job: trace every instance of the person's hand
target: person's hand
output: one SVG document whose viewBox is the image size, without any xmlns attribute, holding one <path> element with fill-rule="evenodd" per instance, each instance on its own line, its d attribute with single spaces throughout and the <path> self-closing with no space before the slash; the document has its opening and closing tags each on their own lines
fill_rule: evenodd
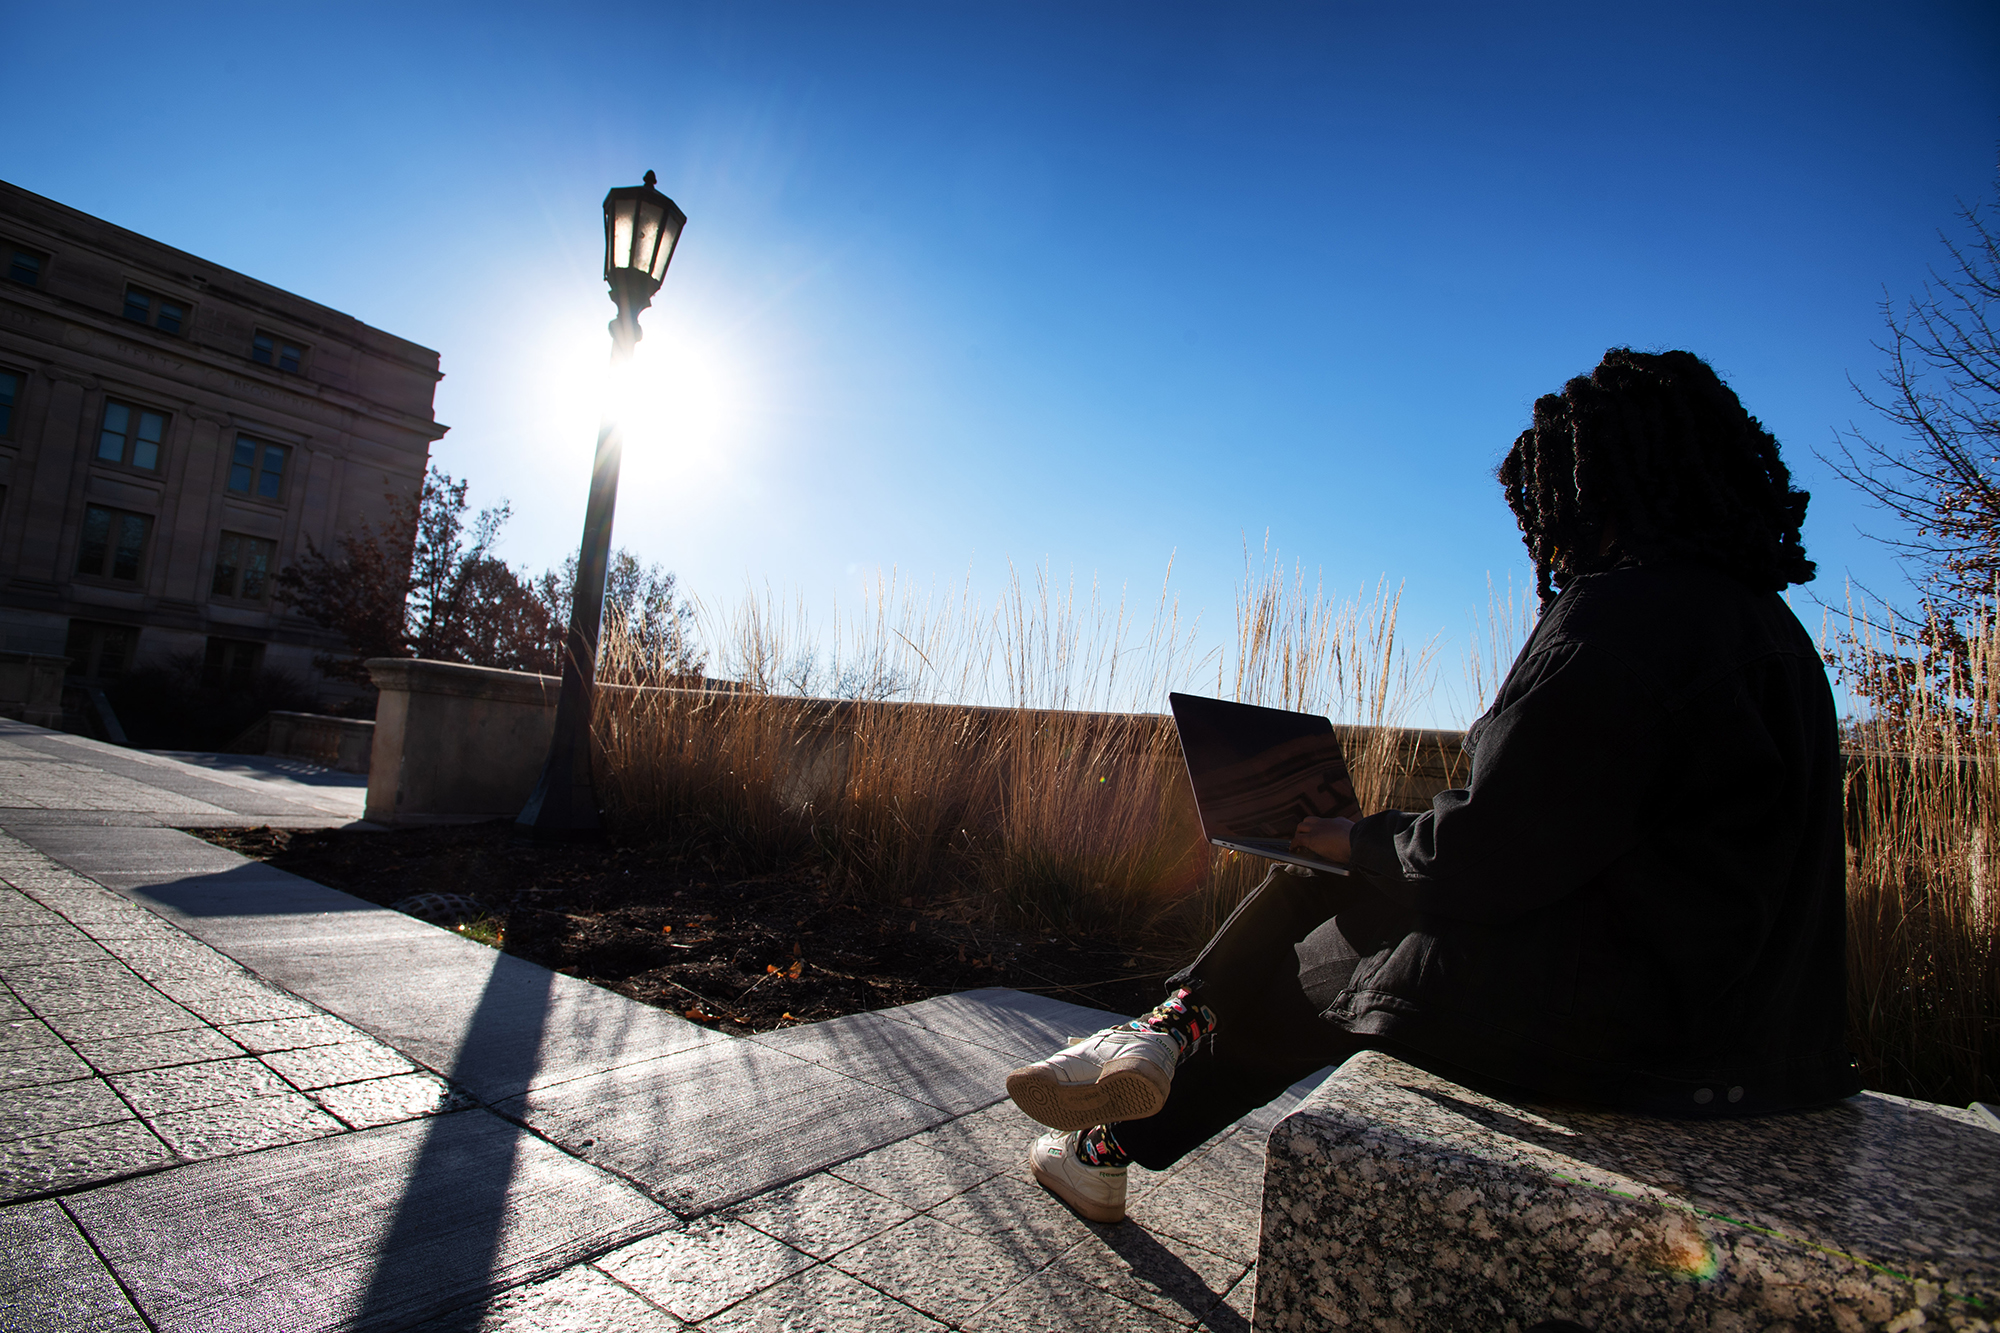
<svg viewBox="0 0 2000 1333">
<path fill-rule="evenodd" d="M 1292 851 L 1309 853 L 1333 864 L 1343 865 L 1351 861 L 1351 846 L 1350 837 L 1354 821 L 1338 817 L 1307 817 L 1301 821 L 1293 836 L 1291 847 Z"/>
</svg>

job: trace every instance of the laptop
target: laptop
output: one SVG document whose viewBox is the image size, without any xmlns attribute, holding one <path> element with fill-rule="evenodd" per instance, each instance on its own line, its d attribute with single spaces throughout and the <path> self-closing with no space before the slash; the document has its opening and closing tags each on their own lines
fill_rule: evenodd
<svg viewBox="0 0 2000 1333">
<path fill-rule="evenodd" d="M 1336 875 L 1348 875 L 1349 868 L 1291 848 L 1291 838 L 1301 820 L 1307 816 L 1360 816 L 1343 752 L 1328 718 L 1173 692 L 1169 698 L 1205 837 L 1212 845 Z"/>
</svg>

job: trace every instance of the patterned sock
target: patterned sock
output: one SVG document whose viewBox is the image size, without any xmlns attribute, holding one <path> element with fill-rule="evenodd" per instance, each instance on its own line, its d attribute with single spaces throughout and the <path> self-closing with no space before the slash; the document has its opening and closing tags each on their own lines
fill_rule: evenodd
<svg viewBox="0 0 2000 1333">
<path fill-rule="evenodd" d="M 1110 1126 L 1104 1125 L 1087 1130 L 1079 1136 L 1075 1151 L 1076 1158 L 1085 1165 L 1095 1167 L 1118 1167 L 1128 1165 L 1132 1159 L 1119 1144 Z"/>
<path fill-rule="evenodd" d="M 1134 1021 L 1129 1025 L 1133 1030 L 1163 1032 L 1173 1037 L 1177 1045 L 1179 1057 L 1184 1060 L 1195 1052 L 1204 1038 L 1214 1032 L 1218 1021 L 1212 1010 L 1195 1002 L 1192 990 L 1184 987 L 1179 989 L 1143 1018 Z"/>
</svg>

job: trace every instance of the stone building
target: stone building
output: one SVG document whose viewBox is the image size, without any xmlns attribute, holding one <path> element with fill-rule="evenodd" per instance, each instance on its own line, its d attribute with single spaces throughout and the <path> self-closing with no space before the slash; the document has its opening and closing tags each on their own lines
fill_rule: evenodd
<svg viewBox="0 0 2000 1333">
<path fill-rule="evenodd" d="M 432 415 L 439 354 L 325 307 L 0 181 L 0 651 L 68 655 L 70 677 L 100 683 L 147 661 L 199 659 L 212 683 L 243 679 L 261 667 L 279 668 L 339 693 L 312 672 L 311 658 L 338 640 L 271 600 L 275 574 L 313 544 L 324 550 L 363 520 L 381 525 L 391 496 L 414 497 L 421 485 L 431 443 L 446 431 Z"/>
</svg>

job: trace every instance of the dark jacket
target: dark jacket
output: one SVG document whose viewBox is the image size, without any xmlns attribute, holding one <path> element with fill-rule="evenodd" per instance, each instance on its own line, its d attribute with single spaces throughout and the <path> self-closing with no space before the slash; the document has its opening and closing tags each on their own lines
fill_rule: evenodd
<svg viewBox="0 0 2000 1333">
<path fill-rule="evenodd" d="M 1469 788 L 1440 793 L 1427 813 L 1381 812 L 1355 825 L 1352 856 L 1361 885 L 1415 915 L 1417 929 L 1384 938 L 1325 1016 L 1338 1026 L 1507 1084 L 1671 1115 L 1752 1114 L 1821 1102 L 1859 1090 L 1843 1041 L 1845 908 L 1841 765 L 1833 700 L 1816 647 L 1781 598 L 1693 563 L 1629 564 L 1575 581 L 1547 608 L 1488 711 L 1466 737 L 1473 761 Z"/>
</svg>

